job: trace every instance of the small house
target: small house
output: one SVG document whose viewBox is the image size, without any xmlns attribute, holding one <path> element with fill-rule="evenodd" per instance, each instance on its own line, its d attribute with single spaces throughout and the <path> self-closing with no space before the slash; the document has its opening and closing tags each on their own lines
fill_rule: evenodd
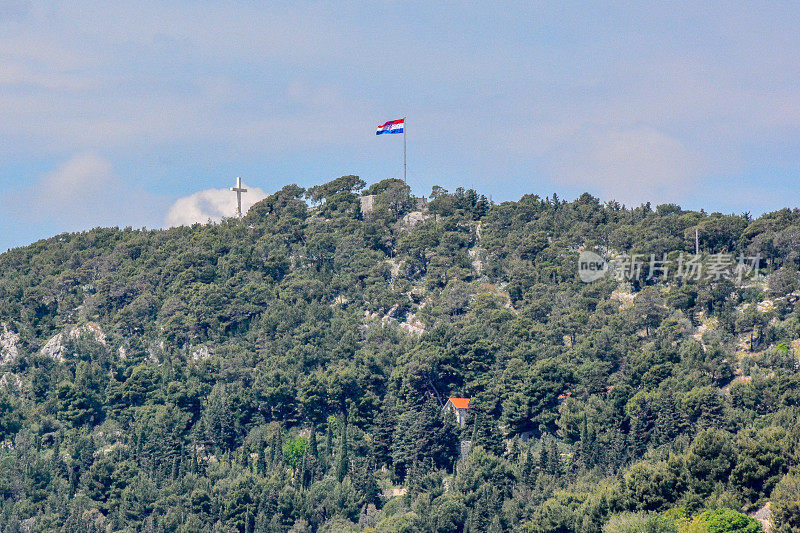
<svg viewBox="0 0 800 533">
<path fill-rule="evenodd" d="M 463 427 L 466 421 L 467 410 L 470 402 L 470 398 L 454 398 L 450 397 L 444 407 L 445 412 L 453 411 L 455 414 L 457 423 Z"/>
</svg>

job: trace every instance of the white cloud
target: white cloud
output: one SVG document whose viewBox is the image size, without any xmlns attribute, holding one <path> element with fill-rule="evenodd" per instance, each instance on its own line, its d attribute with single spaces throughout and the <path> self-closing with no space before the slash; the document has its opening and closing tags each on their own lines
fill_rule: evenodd
<svg viewBox="0 0 800 533">
<path fill-rule="evenodd" d="M 75 231 L 97 226 L 142 226 L 153 222 L 155 213 L 163 209 L 163 203 L 159 198 L 134 188 L 117 177 L 109 160 L 94 152 L 85 152 L 74 156 L 21 189 L 7 191 L 0 196 L 0 203 L 6 213 L 21 221 L 46 227 L 51 231 Z"/>
<path fill-rule="evenodd" d="M 88 153 L 78 154 L 54 170 L 42 176 L 37 185 L 36 194 L 42 202 L 58 204 L 63 204 L 66 198 L 85 200 L 86 196 L 107 189 L 112 179 L 111 171 L 112 167 L 109 161 L 95 153 Z"/>
<path fill-rule="evenodd" d="M 165 227 L 172 227 L 197 223 L 218 222 L 226 217 L 231 217 L 236 214 L 237 202 L 236 194 L 228 189 L 209 189 L 197 192 L 189 196 L 178 199 L 169 209 L 164 222 Z M 259 188 L 254 188 L 245 186 L 249 192 L 242 194 L 242 210 L 245 214 L 250 207 L 267 196 L 265 192 Z"/>
<path fill-rule="evenodd" d="M 567 149 L 561 149 L 551 164 L 551 171 L 559 180 L 588 187 L 605 199 L 615 199 L 629 205 L 637 205 L 643 202 L 665 203 L 679 200 L 704 172 L 706 165 L 702 157 L 694 152 L 678 140 L 650 126 L 638 126 L 627 128 L 614 128 L 583 134 L 571 140 Z"/>
</svg>

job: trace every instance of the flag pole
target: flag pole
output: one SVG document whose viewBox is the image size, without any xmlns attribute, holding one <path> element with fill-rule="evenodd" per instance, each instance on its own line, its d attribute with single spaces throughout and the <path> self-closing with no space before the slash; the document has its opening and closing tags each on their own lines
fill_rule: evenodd
<svg viewBox="0 0 800 533">
<path fill-rule="evenodd" d="M 406 177 L 406 117 L 404 117 L 403 131 L 404 139 L 404 153 L 403 157 L 404 171 L 404 184 L 407 184 Z"/>
</svg>

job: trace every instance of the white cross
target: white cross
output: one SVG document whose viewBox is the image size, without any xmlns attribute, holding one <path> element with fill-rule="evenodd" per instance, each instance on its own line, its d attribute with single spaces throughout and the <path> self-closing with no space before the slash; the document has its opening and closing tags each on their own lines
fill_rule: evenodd
<svg viewBox="0 0 800 533">
<path fill-rule="evenodd" d="M 237 214 L 238 218 L 242 218 L 241 199 L 241 194 L 247 192 L 247 189 L 242 187 L 242 182 L 241 177 L 237 177 L 237 181 L 236 186 L 229 190 L 233 191 L 237 193 Z"/>
</svg>

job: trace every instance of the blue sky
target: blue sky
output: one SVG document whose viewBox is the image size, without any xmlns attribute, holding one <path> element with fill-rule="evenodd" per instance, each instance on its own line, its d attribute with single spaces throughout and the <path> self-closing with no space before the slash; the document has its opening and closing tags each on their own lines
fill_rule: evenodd
<svg viewBox="0 0 800 533">
<path fill-rule="evenodd" d="M 658 3 L 604 2 L 589 8 L 585 2 L 380 2 L 79 2 L 0 1 L 0 251 L 58 233 L 101 225 L 158 227 L 228 214 L 236 196 L 224 190 L 240 175 L 253 192 L 245 196 L 251 202 L 291 182 L 307 187 L 352 172 L 370 182 L 402 175 L 402 137 L 374 135 L 377 124 L 408 116 L 408 175 L 415 194 L 428 194 L 432 185 L 474 187 L 497 201 L 517 199 L 526 192 L 572 199 L 584 191 L 628 204 L 676 202 L 688 208 L 759 214 L 800 202 L 800 31 L 800 4 L 793 2 Z"/>
</svg>

